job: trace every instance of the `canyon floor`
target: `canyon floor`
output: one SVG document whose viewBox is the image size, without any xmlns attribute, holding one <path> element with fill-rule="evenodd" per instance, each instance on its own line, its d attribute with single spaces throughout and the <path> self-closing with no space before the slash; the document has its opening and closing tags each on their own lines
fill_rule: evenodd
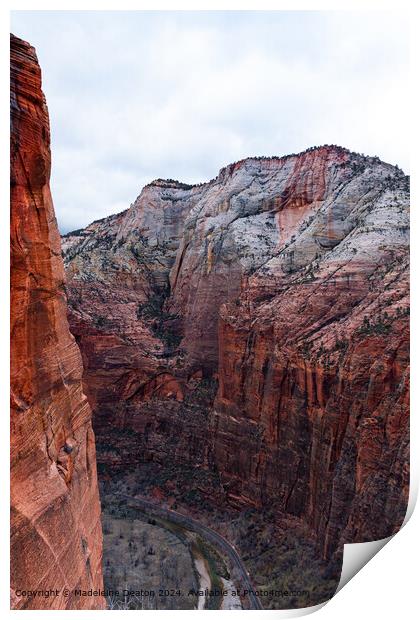
<svg viewBox="0 0 420 620">
<path fill-rule="evenodd" d="M 222 596 L 222 589 L 227 588 L 230 592 L 234 587 L 224 560 L 216 550 L 193 531 L 167 518 L 149 514 L 147 510 L 131 506 L 129 501 L 119 499 L 121 491 L 130 492 L 128 485 L 116 485 L 118 493 L 111 492 L 103 497 L 104 569 L 105 588 L 109 590 L 108 599 L 110 609 L 242 609 L 240 599 L 236 600 L 229 596 Z"/>
<path fill-rule="evenodd" d="M 240 576 L 227 557 L 207 541 L 169 521 L 136 507 L 122 496 L 146 498 L 158 506 L 175 510 L 217 531 L 235 547 L 253 581 L 262 609 L 286 609 L 312 606 L 329 599 L 335 592 L 341 573 L 341 558 L 335 557 L 330 563 L 323 560 L 315 538 L 297 522 L 290 518 L 279 523 L 275 511 L 252 509 L 241 510 L 218 507 L 207 500 L 202 488 L 215 485 L 215 481 L 207 472 L 180 466 L 166 467 L 150 462 L 140 464 L 132 471 L 122 475 L 107 475 L 102 467 L 101 491 L 104 540 L 104 586 L 112 590 L 152 590 L 158 595 L 112 599 L 108 601 L 111 608 L 146 609 L 197 609 L 199 604 L 187 591 L 201 589 L 204 581 L 197 569 L 197 556 L 207 568 L 212 590 L 225 589 L 228 594 L 205 597 L 201 602 L 208 609 L 250 609 L 250 604 L 246 595 L 238 598 L 229 596 L 232 589 L 242 595 L 245 588 Z M 173 593 L 159 595 L 159 590 Z"/>
</svg>

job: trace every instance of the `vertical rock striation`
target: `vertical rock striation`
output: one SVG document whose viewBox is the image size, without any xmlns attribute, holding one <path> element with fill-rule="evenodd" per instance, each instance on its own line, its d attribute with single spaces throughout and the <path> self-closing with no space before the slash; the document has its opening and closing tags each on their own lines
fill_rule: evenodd
<svg viewBox="0 0 420 620">
<path fill-rule="evenodd" d="M 34 49 L 27 43 L 11 35 L 11 383 L 11 606 L 16 609 L 97 609 L 106 607 L 103 596 L 81 598 L 74 594 L 74 589 L 102 589 L 102 537 L 96 468 L 95 441 L 91 424 L 91 410 L 82 390 L 82 363 L 79 350 L 68 328 L 64 275 L 60 242 L 49 186 L 50 166 L 50 138 L 48 113 L 41 87 L 41 74 Z M 58 590 L 58 596 L 22 596 L 21 590 Z M 65 587 L 71 592 L 67 597 L 62 591 Z"/>
<path fill-rule="evenodd" d="M 106 457 L 113 463 L 135 462 L 142 455 L 161 462 L 170 459 L 218 472 L 226 502 L 236 506 L 275 506 L 280 515 L 299 519 L 313 530 L 327 559 L 345 542 L 368 540 L 386 536 L 398 529 L 404 517 L 408 493 L 408 369 L 409 289 L 408 285 L 409 201 L 408 178 L 396 167 L 333 145 L 283 157 L 247 159 L 223 168 L 215 180 L 192 188 L 172 181 L 151 183 L 128 210 L 66 237 L 63 244 L 69 284 L 71 329 L 80 343 L 86 366 L 85 380 L 99 433 L 105 426 L 108 447 L 115 427 L 138 431 L 132 444 L 128 433 L 122 434 Z M 217 397 L 212 390 L 212 383 L 218 382 Z M 119 283 L 130 281 L 129 291 Z"/>
</svg>

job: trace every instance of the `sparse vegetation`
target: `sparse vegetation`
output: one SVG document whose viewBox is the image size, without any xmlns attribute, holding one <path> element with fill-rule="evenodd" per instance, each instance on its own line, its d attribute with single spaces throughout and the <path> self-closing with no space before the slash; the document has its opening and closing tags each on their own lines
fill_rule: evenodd
<svg viewBox="0 0 420 620">
<path fill-rule="evenodd" d="M 376 319 L 370 320 L 369 317 L 365 316 L 362 324 L 359 328 L 357 332 L 358 334 L 363 335 L 389 334 L 391 330 L 391 321 L 389 316 L 386 311 L 383 315 L 379 315 Z"/>
<path fill-rule="evenodd" d="M 176 498 L 176 509 L 188 513 L 221 532 L 226 538 L 235 544 L 253 579 L 257 589 L 298 590 L 300 594 L 290 597 L 264 598 L 264 606 L 268 609 L 278 609 L 313 605 L 326 600 L 333 594 L 338 583 L 341 567 L 340 558 L 334 558 L 329 562 L 324 562 L 316 545 L 307 534 L 291 523 L 283 523 L 279 520 L 275 502 L 261 510 L 253 509 L 235 511 L 208 501 L 202 493 L 191 494 L 190 490 L 203 488 L 213 496 L 220 483 L 216 476 L 211 483 L 211 473 L 198 469 L 180 466 L 159 466 L 156 462 L 139 466 L 132 474 L 107 482 L 101 493 L 106 514 L 113 514 L 116 519 L 141 520 L 151 528 L 164 528 L 181 540 L 184 534 L 177 524 L 166 522 L 160 518 L 141 517 L 137 509 L 124 506 L 124 502 L 114 501 L 109 502 L 109 490 L 114 489 L 121 493 L 130 486 L 134 492 L 147 496 L 151 488 L 167 489 L 167 493 Z M 119 543 L 116 554 L 125 549 L 132 551 L 134 568 L 142 570 L 141 557 L 151 560 L 156 556 L 146 554 L 151 545 L 159 554 L 159 547 L 150 540 L 150 535 L 137 537 L 127 532 L 123 540 L 117 539 Z M 231 578 L 229 566 L 216 550 L 201 539 L 196 539 L 194 545 L 206 559 L 213 586 L 222 577 L 226 579 Z M 208 600 L 208 609 L 217 608 L 220 602 L 216 598 Z M 153 565 L 148 565 L 143 569 L 150 571 Z M 118 534 L 119 526 L 113 531 Z M 137 558 L 138 566 L 134 566 Z"/>
<path fill-rule="evenodd" d="M 105 588 L 120 594 L 108 597 L 108 609 L 194 609 L 196 601 L 194 597 L 186 595 L 191 588 L 196 589 L 198 585 L 192 567 L 192 557 L 187 541 L 178 534 L 166 528 L 157 520 L 144 518 L 140 512 L 123 506 L 118 502 L 110 501 L 103 502 L 104 563 L 103 567 Z M 180 593 L 173 596 L 159 595 L 164 590 L 173 590 Z"/>
<path fill-rule="evenodd" d="M 337 339 L 334 346 L 334 350 L 339 351 L 346 351 L 349 345 L 349 341 L 344 339 Z"/>
</svg>

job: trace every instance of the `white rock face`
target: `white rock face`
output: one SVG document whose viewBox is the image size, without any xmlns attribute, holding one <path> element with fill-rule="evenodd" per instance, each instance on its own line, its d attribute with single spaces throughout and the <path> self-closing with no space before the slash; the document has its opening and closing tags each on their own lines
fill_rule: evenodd
<svg viewBox="0 0 420 620">
<path fill-rule="evenodd" d="M 278 158 L 247 159 L 222 169 L 216 179 L 198 186 L 188 186 L 179 182 L 158 180 L 146 187 L 127 211 L 94 223 L 82 230 L 63 237 L 63 249 L 69 280 L 95 281 L 113 284 L 117 279 L 135 291 L 140 302 L 157 294 L 166 298 L 167 311 L 182 315 L 183 346 L 193 365 L 215 368 L 217 364 L 217 326 L 220 306 L 237 298 L 250 276 L 259 274 L 268 287 L 275 278 L 276 286 L 296 276 L 314 278 L 314 273 L 335 263 L 350 272 L 363 262 L 370 271 L 383 260 L 383 254 L 408 245 L 408 180 L 400 170 L 375 158 L 360 156 L 338 147 L 320 147 L 301 154 Z"/>
</svg>

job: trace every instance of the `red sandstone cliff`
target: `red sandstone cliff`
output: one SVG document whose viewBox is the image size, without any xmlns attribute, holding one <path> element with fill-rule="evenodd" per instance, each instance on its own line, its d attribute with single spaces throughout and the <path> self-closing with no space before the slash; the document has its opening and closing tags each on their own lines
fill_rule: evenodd
<svg viewBox="0 0 420 620">
<path fill-rule="evenodd" d="M 80 353 L 68 327 L 60 242 L 49 186 L 50 166 L 50 138 L 48 113 L 41 87 L 41 75 L 34 49 L 27 43 L 11 35 L 11 378 L 11 606 L 16 609 L 97 609 L 106 606 L 103 598 L 64 596 L 63 588 L 102 588 L 102 537 L 96 469 L 95 441 L 91 425 L 91 411 L 81 386 L 82 366 Z M 50 590 L 59 590 L 58 596 L 20 596 L 20 590 Z"/>
<path fill-rule="evenodd" d="M 104 463 L 126 467 L 141 458 L 190 464 L 218 471 L 226 501 L 236 506 L 275 506 L 280 513 L 299 519 L 314 531 L 327 558 L 344 542 L 370 540 L 394 533 L 403 520 L 408 494 L 408 179 L 400 170 L 375 158 L 358 155 L 338 147 L 328 146 L 281 158 L 251 158 L 224 168 L 212 182 L 193 187 L 161 181 L 148 185 L 130 209 L 63 238 L 69 285 L 71 328 L 81 346 L 86 368 L 84 379 L 103 449 L 100 457 Z"/>
</svg>

